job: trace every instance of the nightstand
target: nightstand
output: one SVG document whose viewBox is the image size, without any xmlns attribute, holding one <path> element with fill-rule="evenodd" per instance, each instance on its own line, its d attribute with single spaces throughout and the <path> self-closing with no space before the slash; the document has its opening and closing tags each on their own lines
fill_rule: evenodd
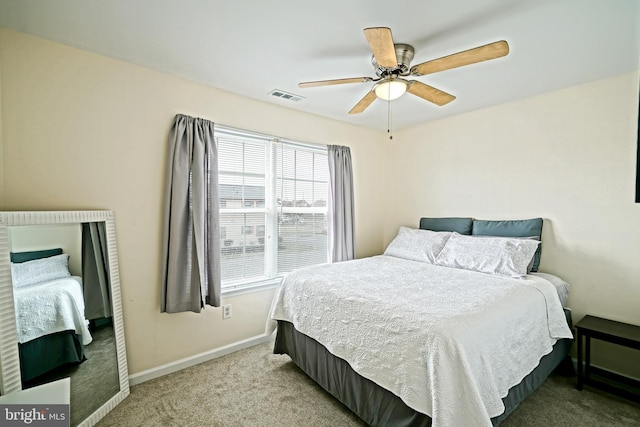
<svg viewBox="0 0 640 427">
<path fill-rule="evenodd" d="M 577 330 L 578 364 L 577 389 L 582 391 L 583 385 L 591 385 L 618 394 L 636 401 L 640 401 L 640 381 L 635 380 L 603 369 L 591 366 L 591 338 L 596 339 L 635 349 L 640 350 L 640 327 L 624 323 L 587 315 L 575 325 Z M 583 353 L 583 341 L 585 341 L 585 347 Z"/>
</svg>

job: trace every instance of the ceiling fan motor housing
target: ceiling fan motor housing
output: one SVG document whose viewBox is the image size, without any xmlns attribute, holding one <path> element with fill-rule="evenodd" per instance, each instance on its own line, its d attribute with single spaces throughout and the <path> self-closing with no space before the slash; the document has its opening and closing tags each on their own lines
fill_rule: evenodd
<svg viewBox="0 0 640 427">
<path fill-rule="evenodd" d="M 414 57 L 414 50 L 413 46 L 407 44 L 397 43 L 399 44 L 394 44 L 397 62 L 398 62 L 397 66 L 393 68 L 388 68 L 380 66 L 373 55 L 372 58 L 372 63 L 375 69 L 375 72 L 378 77 L 384 77 L 392 75 L 408 75 L 410 70 L 410 64 Z"/>
</svg>

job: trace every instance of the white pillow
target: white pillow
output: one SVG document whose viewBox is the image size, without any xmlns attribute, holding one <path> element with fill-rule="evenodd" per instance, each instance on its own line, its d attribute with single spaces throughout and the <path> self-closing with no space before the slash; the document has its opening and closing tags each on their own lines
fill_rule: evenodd
<svg viewBox="0 0 640 427">
<path fill-rule="evenodd" d="M 20 263 L 11 263 L 11 269 L 13 285 L 16 288 L 23 287 L 71 276 L 68 267 L 69 254 L 62 254 L 54 256 Z"/>
<path fill-rule="evenodd" d="M 470 270 L 509 277 L 520 278 L 526 276 L 528 266 L 531 261 L 540 242 L 532 239 L 460 235 L 454 232 L 436 259 L 435 264 L 445 266 Z"/>
<path fill-rule="evenodd" d="M 436 258 L 445 245 L 452 233 L 450 232 L 436 232 L 428 230 L 413 229 L 405 227 L 400 227 L 398 234 L 385 250 L 384 255 L 433 264 Z"/>
</svg>

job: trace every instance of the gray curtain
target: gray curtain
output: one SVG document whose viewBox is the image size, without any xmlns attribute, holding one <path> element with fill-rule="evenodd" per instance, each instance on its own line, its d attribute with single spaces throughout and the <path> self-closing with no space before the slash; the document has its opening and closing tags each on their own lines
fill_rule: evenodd
<svg viewBox="0 0 640 427">
<path fill-rule="evenodd" d="M 165 192 L 162 262 L 162 312 L 172 313 L 188 311 L 199 313 L 206 304 L 219 307 L 221 291 L 220 266 L 220 241 L 218 187 L 218 163 L 217 148 L 214 137 L 214 123 L 203 119 L 177 114 L 169 135 L 169 147 L 168 168 Z"/>
<path fill-rule="evenodd" d="M 355 258 L 355 248 L 353 178 L 350 148 L 342 146 L 328 145 L 328 153 L 330 188 L 328 221 L 330 258 L 332 262 L 350 260 Z"/>
<path fill-rule="evenodd" d="M 110 288 L 109 262 L 108 258 L 106 232 L 106 227 L 104 222 L 82 223 L 82 268 L 83 288 L 85 307 L 85 317 L 89 320 L 112 317 L 112 310 Z"/>
</svg>

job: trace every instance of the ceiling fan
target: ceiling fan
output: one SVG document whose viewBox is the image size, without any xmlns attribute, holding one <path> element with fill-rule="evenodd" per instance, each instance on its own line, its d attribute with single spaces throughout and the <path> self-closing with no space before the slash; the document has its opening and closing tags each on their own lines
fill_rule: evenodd
<svg viewBox="0 0 640 427">
<path fill-rule="evenodd" d="M 373 54 L 372 61 L 377 78 L 367 77 L 360 77 L 304 82 L 298 84 L 302 88 L 364 82 L 376 82 L 372 89 L 350 110 L 348 114 L 357 114 L 362 112 L 377 98 L 388 100 L 393 100 L 407 92 L 440 106 L 444 105 L 454 100 L 455 96 L 440 90 L 416 80 L 405 80 L 406 76 L 420 76 L 476 63 L 505 56 L 509 53 L 508 43 L 503 40 L 411 66 L 410 62 L 414 59 L 414 49 L 410 44 L 394 43 L 390 29 L 386 27 L 373 27 L 364 29 L 365 36 Z"/>
</svg>

